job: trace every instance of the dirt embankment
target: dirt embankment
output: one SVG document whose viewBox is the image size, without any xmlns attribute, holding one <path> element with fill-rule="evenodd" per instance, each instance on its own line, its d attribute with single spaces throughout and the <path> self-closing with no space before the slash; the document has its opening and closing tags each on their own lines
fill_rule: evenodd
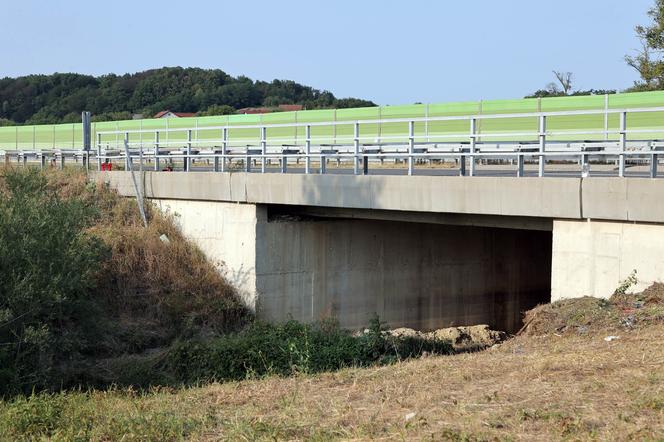
<svg viewBox="0 0 664 442">
<path fill-rule="evenodd" d="M 600 333 L 604 333 L 608 336 L 618 336 L 611 339 L 619 339 L 618 332 L 627 331 L 646 325 L 664 322 L 664 283 L 656 282 L 640 293 L 617 293 L 608 299 L 588 297 L 561 300 L 550 304 L 541 305 L 525 313 L 524 326 L 516 335 L 537 336 L 572 334 L 582 335 Z M 445 328 L 429 332 L 422 332 L 407 328 L 397 328 L 387 332 L 395 336 L 414 336 L 426 339 L 448 340 L 457 351 L 468 351 L 481 350 L 499 344 L 510 336 L 504 332 L 490 329 L 488 325 L 476 325 Z"/>
<path fill-rule="evenodd" d="M 614 332 L 627 331 L 647 325 L 664 322 L 664 284 L 656 282 L 642 292 L 628 294 L 616 293 L 609 300 L 589 297 L 573 299 L 566 299 L 549 304 L 539 306 L 526 313 L 524 325 L 520 333 L 529 336 L 556 334 L 575 334 L 582 335 L 602 332 L 608 334 Z"/>
</svg>

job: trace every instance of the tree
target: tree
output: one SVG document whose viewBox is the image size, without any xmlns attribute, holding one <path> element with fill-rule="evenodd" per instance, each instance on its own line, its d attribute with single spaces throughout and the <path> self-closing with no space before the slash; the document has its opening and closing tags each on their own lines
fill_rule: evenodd
<svg viewBox="0 0 664 442">
<path fill-rule="evenodd" d="M 209 116 L 226 115 L 230 115 L 236 112 L 235 108 L 227 105 L 213 105 L 209 107 L 208 106 L 207 110 L 198 113 L 199 116 Z"/>
<path fill-rule="evenodd" d="M 648 15 L 652 20 L 650 24 L 646 26 L 639 25 L 635 27 L 635 31 L 641 43 L 641 49 L 634 54 L 625 56 L 626 63 L 639 73 L 641 80 L 635 82 L 634 87 L 630 90 L 655 90 L 664 88 L 664 61 L 663 57 L 664 49 L 664 0 L 656 0 L 654 6 L 648 11 Z"/>
<path fill-rule="evenodd" d="M 572 80 L 573 74 L 570 72 L 563 72 L 553 71 L 554 74 L 559 83 L 562 88 L 563 95 L 569 95 L 572 89 Z"/>
<path fill-rule="evenodd" d="M 538 90 L 532 94 L 525 97 L 526 98 L 552 97 L 574 95 L 583 95 L 592 94 L 592 89 L 588 91 L 582 91 L 582 93 L 572 93 L 572 82 L 573 74 L 570 72 L 561 72 L 553 70 L 553 72 L 556 78 L 557 82 L 551 82 L 546 85 L 545 89 Z"/>
<path fill-rule="evenodd" d="M 243 76 L 233 77 L 218 69 L 166 67 L 132 74 L 118 75 L 111 74 L 98 77 L 76 74 L 33 75 L 15 78 L 0 78 L 0 118 L 19 123 L 46 124 L 80 120 L 80 115 L 83 110 L 91 111 L 96 121 L 124 119 L 136 113 L 151 115 L 166 109 L 183 112 L 201 112 L 209 115 L 211 111 L 216 115 L 235 112 L 238 108 L 284 104 L 301 104 L 308 109 L 346 107 L 350 101 L 337 99 L 331 92 L 317 89 L 288 80 L 255 81 Z M 363 100 L 351 99 L 359 103 L 368 103 Z M 212 105 L 221 107 L 211 109 Z"/>
</svg>

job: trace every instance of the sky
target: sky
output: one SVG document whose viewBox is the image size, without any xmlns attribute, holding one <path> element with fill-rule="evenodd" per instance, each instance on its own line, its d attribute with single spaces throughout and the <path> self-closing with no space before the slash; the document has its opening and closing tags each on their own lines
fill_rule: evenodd
<svg viewBox="0 0 664 442">
<path fill-rule="evenodd" d="M 637 79 L 637 73 L 626 65 L 623 57 L 640 47 L 633 26 L 649 22 L 646 13 L 654 0 L 476 0 L 472 1 L 452 0 L 280 0 L 188 1 L 0 0 L 3 43 L 0 47 L 0 77 L 59 72 L 75 72 L 91 74 L 125 73 L 166 66 L 218 68 L 232 75 L 243 75 L 259 80 L 288 79 L 332 92 L 339 97 L 351 96 L 372 100 L 381 105 L 511 98 L 518 98 L 541 88 L 553 80 L 552 70 L 573 72 L 576 89 L 625 89 Z"/>
</svg>

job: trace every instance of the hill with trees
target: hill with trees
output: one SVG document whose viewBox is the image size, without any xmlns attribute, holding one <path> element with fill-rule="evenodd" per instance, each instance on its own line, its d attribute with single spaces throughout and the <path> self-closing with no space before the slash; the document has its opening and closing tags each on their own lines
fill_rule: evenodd
<svg viewBox="0 0 664 442">
<path fill-rule="evenodd" d="M 80 113 L 84 110 L 92 111 L 95 121 L 130 119 L 134 113 L 150 116 L 165 109 L 181 112 L 195 112 L 204 115 L 228 114 L 245 107 L 264 106 L 270 107 L 282 104 L 301 104 L 307 109 L 376 106 L 371 101 L 354 98 L 337 98 L 329 91 L 315 89 L 289 80 L 255 81 L 243 76 L 234 77 L 218 69 L 166 67 L 131 74 L 94 76 L 72 73 L 57 73 L 49 75 L 32 75 L 15 78 L 0 78 L 0 125 L 15 124 L 47 124 L 80 121 Z"/>
</svg>

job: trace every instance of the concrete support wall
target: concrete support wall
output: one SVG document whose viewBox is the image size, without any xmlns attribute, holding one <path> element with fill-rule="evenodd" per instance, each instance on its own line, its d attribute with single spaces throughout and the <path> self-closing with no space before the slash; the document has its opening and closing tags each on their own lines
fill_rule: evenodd
<svg viewBox="0 0 664 442">
<path fill-rule="evenodd" d="M 552 285 L 552 300 L 585 296 L 610 297 L 620 282 L 629 276 L 632 271 L 636 270 L 639 283 L 634 289 L 641 290 L 655 281 L 664 281 L 664 225 L 598 221 L 555 220 L 553 230 Z"/>
<path fill-rule="evenodd" d="M 549 299 L 551 236 L 550 232 L 368 220 L 319 220 L 311 221 L 259 222 L 257 230 L 257 259 L 256 270 L 259 316 L 269 320 L 279 321 L 292 317 L 306 322 L 326 317 L 337 317 L 343 327 L 356 328 L 366 326 L 373 314 L 377 314 L 392 327 L 406 326 L 422 330 L 458 325 L 487 324 L 500 329 L 515 331 L 521 326 L 521 312 Z"/>
<path fill-rule="evenodd" d="M 254 310 L 256 303 L 256 272 L 256 226 L 259 219 L 264 218 L 265 209 L 255 205 L 217 202 L 174 200 L 153 200 L 152 202 L 162 211 L 172 215 L 186 237 L 194 242 L 227 279 L 232 284 L 236 287 L 248 307 Z"/>
<path fill-rule="evenodd" d="M 194 241 L 240 291 L 248 305 L 256 310 L 259 317 L 267 320 L 282 321 L 293 318 L 304 322 L 335 316 L 345 328 L 365 327 L 372 315 L 377 314 L 392 327 L 408 326 L 418 329 L 432 329 L 455 325 L 486 324 L 513 332 L 521 325 L 521 312 L 549 299 L 551 232 L 377 220 L 320 218 L 315 220 L 268 219 L 268 207 L 261 205 L 179 200 L 153 200 L 157 207 L 173 215 L 185 235 Z"/>
</svg>

